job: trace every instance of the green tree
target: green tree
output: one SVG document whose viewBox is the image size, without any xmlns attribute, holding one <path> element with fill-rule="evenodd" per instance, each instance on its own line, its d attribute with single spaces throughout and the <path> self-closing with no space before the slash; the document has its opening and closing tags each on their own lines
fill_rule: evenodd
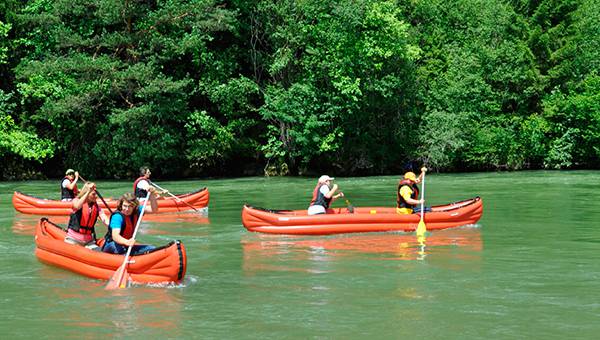
<svg viewBox="0 0 600 340">
<path fill-rule="evenodd" d="M 256 41 L 253 51 L 256 78 L 264 94 L 264 104 L 259 111 L 261 116 L 268 124 L 265 144 L 261 147 L 265 155 L 279 167 L 290 168 L 292 172 L 304 172 L 310 164 L 320 169 L 334 168 L 338 171 L 351 173 L 364 172 L 378 173 L 388 169 L 406 154 L 402 149 L 411 142 L 406 138 L 407 128 L 415 117 L 411 116 L 414 97 L 414 78 L 411 71 L 420 49 L 408 42 L 408 24 L 402 21 L 394 1 L 364 1 L 286 1 L 280 2 L 260 1 L 251 15 L 252 34 Z"/>
<path fill-rule="evenodd" d="M 221 144 L 230 143 L 231 137 L 219 132 L 224 129 L 236 132 L 229 117 L 219 120 L 206 120 L 207 125 L 186 129 L 186 121 L 196 119 L 195 112 L 210 106 L 215 95 L 211 88 L 230 82 L 237 66 L 226 51 L 220 56 L 216 39 L 234 29 L 234 13 L 211 0 L 151 2 L 105 0 L 97 1 L 36 0 L 30 2 L 20 17 L 22 44 L 30 52 L 15 71 L 19 81 L 17 87 L 24 106 L 23 119 L 56 142 L 59 156 L 65 162 L 96 176 L 121 176 L 130 174 L 142 164 L 148 164 L 167 174 L 180 173 L 194 163 L 199 146 L 189 141 L 204 133 L 213 138 L 226 138 Z"/>
<path fill-rule="evenodd" d="M 544 1 L 536 15 L 537 22 L 555 23 L 546 30 L 553 43 L 549 45 L 548 52 L 550 56 L 548 69 L 549 89 L 543 101 L 543 117 L 548 120 L 551 127 L 548 136 L 550 147 L 545 160 L 545 166 L 553 168 L 586 167 L 596 167 L 600 165 L 598 148 L 600 144 L 598 132 L 600 128 L 600 85 L 599 81 L 600 69 L 600 2 L 596 0 L 584 1 Z M 557 13 L 558 8 L 563 10 Z M 555 7 L 554 11 L 548 10 Z"/>
<path fill-rule="evenodd" d="M 418 75 L 419 83 L 423 84 L 422 93 L 422 122 L 419 132 L 421 146 L 413 156 L 420 157 L 435 168 L 446 169 L 520 168 L 533 157 L 522 143 L 522 129 L 528 119 L 529 114 L 536 111 L 542 88 L 542 83 L 532 54 L 527 45 L 527 24 L 509 5 L 501 1 L 463 0 L 450 2 L 438 1 L 412 3 L 405 10 L 415 24 L 414 31 L 424 54 L 419 64 Z"/>
<path fill-rule="evenodd" d="M 53 155 L 54 146 L 52 142 L 46 139 L 40 139 L 37 134 L 23 129 L 17 125 L 11 115 L 16 105 L 11 100 L 12 95 L 6 93 L 0 88 L 0 161 L 2 164 L 2 170 L 0 173 L 0 178 L 21 178 L 29 176 L 33 174 L 35 170 L 27 167 L 27 160 L 31 160 L 41 162 Z"/>
</svg>

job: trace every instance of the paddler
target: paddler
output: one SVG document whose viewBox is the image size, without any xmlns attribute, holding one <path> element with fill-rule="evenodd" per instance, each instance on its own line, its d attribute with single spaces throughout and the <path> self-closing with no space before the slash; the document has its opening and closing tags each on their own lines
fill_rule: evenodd
<svg viewBox="0 0 600 340">
<path fill-rule="evenodd" d="M 330 185 L 334 178 L 327 175 L 322 175 L 318 180 L 318 182 L 313 191 L 312 199 L 309 206 L 308 211 L 308 215 L 325 214 L 331 203 L 336 199 L 340 197 L 344 197 L 343 191 L 338 193 L 339 194 L 335 194 L 338 189 L 338 185 L 336 184 Z"/>
<path fill-rule="evenodd" d="M 419 189 L 417 184 L 421 182 L 423 177 L 427 170 L 427 167 L 422 167 L 419 177 L 416 177 L 415 172 L 406 172 L 403 179 L 399 181 L 397 189 L 397 207 L 396 212 L 399 214 L 412 214 L 417 206 L 424 202 L 424 200 L 419 198 Z"/>
<path fill-rule="evenodd" d="M 77 182 L 79 178 L 79 173 L 72 169 L 68 169 L 66 172 L 64 177 L 61 181 L 60 190 L 61 188 L 61 201 L 71 201 L 76 197 L 78 193 Z"/>
<path fill-rule="evenodd" d="M 87 182 L 77 196 L 72 202 L 72 212 L 70 215 L 67 234 L 64 240 L 66 243 L 83 245 L 87 248 L 98 251 L 100 250 L 96 243 L 95 224 L 99 216 L 106 226 L 110 221 L 104 212 L 96 202 L 97 198 L 96 187 L 94 183 Z"/>
<path fill-rule="evenodd" d="M 156 248 L 151 245 L 147 245 L 135 244 L 135 239 L 133 238 L 134 230 L 143 207 L 135 196 L 131 193 L 126 193 L 121 196 L 118 202 L 116 211 L 111 216 L 109 225 L 102 251 L 115 254 L 126 254 L 128 246 L 132 246 L 131 255 L 143 254 Z M 149 201 L 146 206 L 145 212 L 155 213 L 158 212 L 157 194 L 155 188 L 151 186 L 148 188 L 149 196 Z"/>
<path fill-rule="evenodd" d="M 142 166 L 139 171 L 139 177 L 135 181 L 133 185 L 134 194 L 137 199 L 143 203 L 148 192 L 151 187 L 155 189 L 151 184 L 150 178 L 151 172 L 148 166 Z M 168 193 L 168 191 L 160 191 L 156 190 L 157 193 L 164 194 Z"/>
</svg>

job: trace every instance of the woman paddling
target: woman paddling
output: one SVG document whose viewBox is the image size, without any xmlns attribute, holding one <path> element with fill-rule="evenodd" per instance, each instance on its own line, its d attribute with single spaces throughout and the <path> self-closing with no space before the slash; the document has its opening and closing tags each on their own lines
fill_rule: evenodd
<svg viewBox="0 0 600 340">
<path fill-rule="evenodd" d="M 108 225 L 109 219 L 96 202 L 97 198 L 96 187 L 94 183 L 87 182 L 77 196 L 72 202 L 72 212 L 70 215 L 67 234 L 64 240 L 66 243 L 82 245 L 90 249 L 99 250 L 99 248 L 96 244 L 95 224 L 99 216 L 105 225 Z"/>
<path fill-rule="evenodd" d="M 132 246 L 131 255 L 144 254 L 156 248 L 150 245 L 145 245 L 135 244 L 135 240 L 132 236 L 139 217 L 142 211 L 142 207 L 133 193 L 126 193 L 121 196 L 118 202 L 116 211 L 111 216 L 107 234 L 105 236 L 105 242 L 103 246 L 102 251 L 115 254 L 126 254 L 128 246 Z M 146 212 L 154 213 L 158 212 L 158 205 L 156 199 L 155 187 L 149 187 L 147 192 L 150 192 L 149 199 L 149 205 L 146 205 Z"/>
<path fill-rule="evenodd" d="M 313 196 L 309 207 L 307 213 L 308 215 L 325 214 L 331 203 L 336 199 L 340 197 L 344 197 L 344 194 L 341 192 L 335 194 L 338 188 L 337 183 L 330 187 L 331 182 L 335 179 L 326 175 L 322 175 L 319 179 L 317 184 L 313 192 Z"/>
</svg>

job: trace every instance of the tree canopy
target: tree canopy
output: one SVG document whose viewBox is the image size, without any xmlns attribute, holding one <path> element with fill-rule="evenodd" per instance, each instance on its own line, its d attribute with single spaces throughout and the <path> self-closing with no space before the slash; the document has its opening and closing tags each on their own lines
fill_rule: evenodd
<svg viewBox="0 0 600 340">
<path fill-rule="evenodd" d="M 395 173 L 421 163 L 440 171 L 460 171 L 533 168 L 599 168 L 600 148 L 600 0 L 493 0 L 421 1 L 363 0 L 255 1 L 180 0 L 158 1 L 105 0 L 8 0 L 0 5 L 0 155 L 3 165 L 2 178 L 59 175 L 66 168 L 76 168 L 92 177 L 130 178 L 142 164 L 167 177 L 256 174 L 280 175 L 325 172 L 360 175 Z"/>
</svg>

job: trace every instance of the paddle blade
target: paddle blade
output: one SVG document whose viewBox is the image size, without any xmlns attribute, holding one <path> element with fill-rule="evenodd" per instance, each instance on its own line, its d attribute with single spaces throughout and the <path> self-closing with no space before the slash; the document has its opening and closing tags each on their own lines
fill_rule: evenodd
<svg viewBox="0 0 600 340">
<path fill-rule="evenodd" d="M 416 231 L 416 235 L 419 236 L 423 236 L 426 232 L 426 226 L 423 219 L 421 219 L 417 227 Z"/>
<path fill-rule="evenodd" d="M 128 283 L 130 278 L 128 271 L 127 273 L 126 265 L 123 265 L 119 267 L 119 268 L 113 275 L 108 282 L 105 288 L 107 290 L 113 290 L 118 289 L 127 288 Z"/>
</svg>

